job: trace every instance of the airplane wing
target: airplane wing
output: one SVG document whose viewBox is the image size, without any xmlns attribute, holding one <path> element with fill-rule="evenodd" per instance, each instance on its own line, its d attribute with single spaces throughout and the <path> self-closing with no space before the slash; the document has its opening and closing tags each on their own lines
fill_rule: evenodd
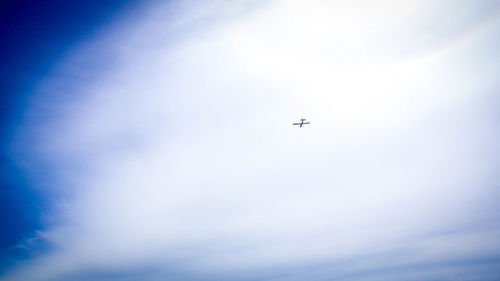
<svg viewBox="0 0 500 281">
<path fill-rule="evenodd" d="M 305 122 L 302 124 L 310 124 L 310 122 Z"/>
<path fill-rule="evenodd" d="M 293 123 L 293 125 L 300 125 L 302 123 Z"/>
</svg>

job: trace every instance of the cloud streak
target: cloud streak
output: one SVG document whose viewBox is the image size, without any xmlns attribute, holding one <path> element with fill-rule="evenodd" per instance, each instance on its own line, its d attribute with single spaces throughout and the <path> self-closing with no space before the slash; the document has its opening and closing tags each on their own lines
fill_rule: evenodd
<svg viewBox="0 0 500 281">
<path fill-rule="evenodd" d="M 78 61 L 84 61 L 90 50 L 113 51 L 116 59 L 100 79 L 68 81 L 67 74 L 49 78 L 32 110 L 37 114 L 46 114 L 39 108 L 42 99 L 56 118 L 31 123 L 38 144 L 32 150 L 57 169 L 55 189 L 62 194 L 61 205 L 55 209 L 56 224 L 40 233 L 52 249 L 7 273 L 4 280 L 155 280 L 159 279 L 200 280 L 429 280 L 440 279 L 495 280 L 498 276 L 500 224 L 496 210 L 499 200 L 496 169 L 499 157 L 496 106 L 498 83 L 498 47 L 490 40 L 500 33 L 498 15 L 485 9 L 493 4 L 485 0 L 467 9 L 447 1 L 430 2 L 414 1 L 311 1 L 274 1 L 269 3 L 233 1 L 222 1 L 201 5 L 195 1 L 188 6 L 155 3 L 131 24 L 117 25 L 108 41 L 104 37 L 78 50 L 62 70 L 84 77 L 87 69 L 78 69 Z M 62 100 L 57 88 L 62 83 L 77 91 L 78 98 Z M 313 122 L 309 127 L 298 130 L 289 124 L 302 116 Z M 481 26 L 463 36 L 472 26 Z"/>
</svg>

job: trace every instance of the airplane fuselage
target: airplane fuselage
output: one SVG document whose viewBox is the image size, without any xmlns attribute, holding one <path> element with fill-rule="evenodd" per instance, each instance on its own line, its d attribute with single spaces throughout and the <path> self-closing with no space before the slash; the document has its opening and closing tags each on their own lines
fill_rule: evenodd
<svg viewBox="0 0 500 281">
<path fill-rule="evenodd" d="M 301 120 L 300 118 L 300 123 L 293 123 L 293 125 L 298 125 L 299 127 L 300 128 L 301 128 L 305 125 L 311 123 L 309 122 L 303 122 L 307 119 L 302 118 Z"/>
</svg>

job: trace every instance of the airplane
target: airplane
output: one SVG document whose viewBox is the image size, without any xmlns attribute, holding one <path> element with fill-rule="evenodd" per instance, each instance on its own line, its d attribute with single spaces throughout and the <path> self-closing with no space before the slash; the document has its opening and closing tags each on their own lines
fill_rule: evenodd
<svg viewBox="0 0 500 281">
<path fill-rule="evenodd" d="M 303 122 L 307 119 L 303 119 L 303 118 L 299 120 L 302 122 L 298 123 L 293 123 L 293 125 L 299 125 L 299 127 L 300 129 L 303 125 L 310 124 L 310 122 Z"/>
</svg>

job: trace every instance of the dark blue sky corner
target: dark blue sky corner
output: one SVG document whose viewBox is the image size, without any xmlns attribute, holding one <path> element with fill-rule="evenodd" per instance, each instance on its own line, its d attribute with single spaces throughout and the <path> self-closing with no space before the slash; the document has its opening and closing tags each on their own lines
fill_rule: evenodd
<svg viewBox="0 0 500 281">
<path fill-rule="evenodd" d="M 0 273 L 17 260 L 27 258 L 39 246 L 36 232 L 44 227 L 47 222 L 46 214 L 54 199 L 35 186 L 34 178 L 43 178 L 43 173 L 33 174 L 26 170 L 25 161 L 30 161 L 26 151 L 19 151 L 19 126 L 24 123 L 26 106 L 36 91 L 37 86 L 49 75 L 70 50 L 79 44 L 95 36 L 119 16 L 138 6 L 141 1 L 134 0 L 84 1 L 69 1 L 59 0 L 37 1 L 19 0 L 0 1 L 0 86 L 0 234 Z"/>
</svg>

